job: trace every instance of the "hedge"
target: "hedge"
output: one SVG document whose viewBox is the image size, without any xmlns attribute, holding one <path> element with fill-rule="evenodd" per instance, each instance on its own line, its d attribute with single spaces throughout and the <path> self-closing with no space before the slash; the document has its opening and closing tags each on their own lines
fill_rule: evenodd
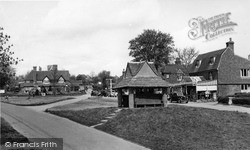
<svg viewBox="0 0 250 150">
<path fill-rule="evenodd" d="M 246 105 L 250 105 L 250 97 L 246 97 L 238 96 L 237 97 L 233 97 L 232 101 L 233 104 L 239 104 Z M 230 99 L 228 98 L 233 96 L 225 96 L 221 97 L 218 97 L 218 103 L 228 104 L 229 100 Z"/>
</svg>

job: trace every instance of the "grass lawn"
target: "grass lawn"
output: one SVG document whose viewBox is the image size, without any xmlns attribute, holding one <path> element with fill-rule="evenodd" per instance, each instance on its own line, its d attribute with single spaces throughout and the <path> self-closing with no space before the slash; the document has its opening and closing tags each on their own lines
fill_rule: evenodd
<svg viewBox="0 0 250 150">
<path fill-rule="evenodd" d="M 241 150 L 239 149 L 245 150 L 250 147 L 250 115 L 246 113 L 212 110 L 212 109 L 188 107 L 182 106 L 171 105 L 166 108 L 152 108 L 130 109 L 123 109 L 117 116 L 101 126 L 97 126 L 96 128 L 103 131 L 123 138 L 142 145 L 151 149 L 158 150 L 182 150 L 191 149 L 204 150 L 208 149 L 213 150 L 230 150 L 234 149 Z M 72 120 L 89 126 L 99 121 L 93 121 L 98 118 L 102 118 L 115 108 L 96 108 L 94 109 L 88 109 L 80 111 L 67 111 L 49 112 L 51 113 L 68 118 Z"/>
<path fill-rule="evenodd" d="M 62 111 L 57 110 L 53 110 L 47 109 L 46 112 L 48 112 L 52 114 L 58 115 L 58 116 L 67 118 L 71 120 L 79 123 L 85 125 L 90 126 L 95 125 L 101 122 L 105 117 L 110 116 L 108 115 L 112 113 L 118 108 L 110 107 L 108 108 L 95 108 L 91 109 L 77 110 L 60 110 Z"/>
<path fill-rule="evenodd" d="M 20 142 L 28 142 L 28 139 L 15 130 L 13 127 L 12 128 L 8 122 L 6 122 L 1 116 L 1 146 L 5 144 L 5 142 L 15 142 L 13 141 Z"/>
<path fill-rule="evenodd" d="M 10 97 L 8 98 L 10 99 L 6 100 L 2 98 L 1 101 L 6 103 L 15 104 L 13 105 L 27 106 L 31 106 L 42 105 L 49 104 L 65 100 L 75 99 L 71 96 L 47 96 L 43 97 L 41 96 L 29 97 L 31 98 L 27 97 L 20 97 L 12 96 L 14 97 Z"/>
<path fill-rule="evenodd" d="M 50 108 L 49 110 L 53 111 L 56 110 L 81 110 L 91 108 L 108 107 L 117 107 L 118 103 L 117 102 L 117 98 L 103 97 L 97 97 L 93 96 L 95 97 L 90 97 L 87 99 L 82 100 L 77 102 L 65 105 L 57 106 Z"/>
</svg>

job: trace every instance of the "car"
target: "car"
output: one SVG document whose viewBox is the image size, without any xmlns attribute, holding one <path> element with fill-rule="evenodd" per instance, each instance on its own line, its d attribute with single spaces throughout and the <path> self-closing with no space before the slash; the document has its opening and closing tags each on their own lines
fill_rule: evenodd
<svg viewBox="0 0 250 150">
<path fill-rule="evenodd" d="M 170 96 L 169 101 L 170 99 L 171 104 L 174 100 L 175 101 L 178 103 L 188 103 L 188 100 L 186 96 L 182 95 L 179 94 L 179 95 L 176 93 L 171 93 Z"/>
</svg>

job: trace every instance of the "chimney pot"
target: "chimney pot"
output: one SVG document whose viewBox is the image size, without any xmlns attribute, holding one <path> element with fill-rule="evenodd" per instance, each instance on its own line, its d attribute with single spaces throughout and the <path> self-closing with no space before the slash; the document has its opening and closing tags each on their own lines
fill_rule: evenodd
<svg viewBox="0 0 250 150">
<path fill-rule="evenodd" d="M 229 42 L 226 43 L 226 47 L 229 47 L 234 53 L 234 41 L 233 43 L 232 38 L 229 38 Z"/>
<path fill-rule="evenodd" d="M 181 61 L 180 58 L 176 58 L 175 63 L 176 64 L 181 65 Z"/>
<path fill-rule="evenodd" d="M 33 71 L 37 71 L 37 67 L 35 66 L 33 66 Z"/>
</svg>

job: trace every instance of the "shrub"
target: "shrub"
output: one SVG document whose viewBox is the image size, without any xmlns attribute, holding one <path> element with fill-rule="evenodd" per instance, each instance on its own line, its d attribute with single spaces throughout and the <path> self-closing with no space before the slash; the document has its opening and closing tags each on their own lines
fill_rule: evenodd
<svg viewBox="0 0 250 150">
<path fill-rule="evenodd" d="M 232 99 L 233 104 L 239 104 L 246 105 L 250 105 L 250 97 L 235 97 L 234 99 L 233 97 L 233 101 Z"/>
<path fill-rule="evenodd" d="M 250 98 L 250 93 L 235 93 L 235 97 L 246 97 Z"/>
<path fill-rule="evenodd" d="M 220 96 L 222 97 L 218 97 L 218 103 L 228 104 L 229 100 L 229 96 Z"/>
</svg>

